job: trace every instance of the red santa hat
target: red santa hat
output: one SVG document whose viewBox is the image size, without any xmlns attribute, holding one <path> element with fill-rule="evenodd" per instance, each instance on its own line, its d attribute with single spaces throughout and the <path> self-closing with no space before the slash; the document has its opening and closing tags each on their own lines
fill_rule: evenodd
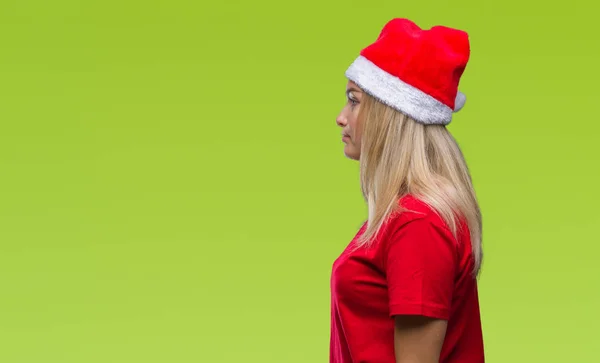
<svg viewBox="0 0 600 363">
<path fill-rule="evenodd" d="M 453 113 L 458 111 L 465 105 L 466 96 L 458 90 L 459 81 L 466 67 L 470 54 L 468 34 L 463 31 L 442 26 L 436 26 L 425 31 L 408 19 L 394 18 L 386 24 L 375 42 L 363 49 L 345 73 L 346 77 L 381 102 L 407 115 L 419 123 L 448 125 L 452 119 Z"/>
</svg>

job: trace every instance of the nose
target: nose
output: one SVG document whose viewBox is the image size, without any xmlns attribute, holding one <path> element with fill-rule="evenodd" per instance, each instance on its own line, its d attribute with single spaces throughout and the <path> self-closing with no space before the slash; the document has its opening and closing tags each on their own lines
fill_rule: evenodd
<svg viewBox="0 0 600 363">
<path fill-rule="evenodd" d="M 336 118 L 336 124 L 341 127 L 347 126 L 346 125 L 346 120 L 343 114 L 344 113 L 340 113 Z"/>
</svg>

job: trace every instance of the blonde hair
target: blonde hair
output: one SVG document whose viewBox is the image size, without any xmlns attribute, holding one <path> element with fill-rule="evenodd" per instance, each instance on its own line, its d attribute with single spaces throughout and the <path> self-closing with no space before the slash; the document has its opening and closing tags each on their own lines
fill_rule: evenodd
<svg viewBox="0 0 600 363">
<path fill-rule="evenodd" d="M 367 228 L 358 240 L 359 246 L 369 244 L 379 232 L 389 216 L 400 209 L 398 201 L 403 195 L 411 194 L 427 204 L 441 216 L 455 237 L 457 237 L 460 221 L 466 222 L 470 235 L 474 259 L 473 274 L 478 275 L 482 261 L 482 219 L 481 214 L 469 171 L 460 148 L 446 127 L 442 125 L 424 125 L 378 101 L 368 94 L 364 94 L 359 115 L 361 133 L 360 178 L 362 192 L 368 207 L 368 215 Z"/>
</svg>

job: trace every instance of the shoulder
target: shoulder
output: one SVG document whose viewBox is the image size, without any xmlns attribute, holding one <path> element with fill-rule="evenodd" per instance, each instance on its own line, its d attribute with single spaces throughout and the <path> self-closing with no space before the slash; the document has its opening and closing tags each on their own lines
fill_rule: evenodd
<svg viewBox="0 0 600 363">
<path fill-rule="evenodd" d="M 436 246 L 445 245 L 445 248 L 453 249 L 457 246 L 457 242 L 452 232 L 444 220 L 435 210 L 422 200 L 412 195 L 408 195 L 399 200 L 399 209 L 391 214 L 385 225 L 381 243 L 385 251 L 394 245 L 400 244 L 417 248 L 423 248 L 428 249 Z"/>
<path fill-rule="evenodd" d="M 444 229 L 449 229 L 445 222 L 437 212 L 430 206 L 422 200 L 412 195 L 407 195 L 398 200 L 398 205 L 399 209 L 390 216 L 388 223 L 392 229 L 410 225 L 413 226 L 429 226 Z"/>
</svg>

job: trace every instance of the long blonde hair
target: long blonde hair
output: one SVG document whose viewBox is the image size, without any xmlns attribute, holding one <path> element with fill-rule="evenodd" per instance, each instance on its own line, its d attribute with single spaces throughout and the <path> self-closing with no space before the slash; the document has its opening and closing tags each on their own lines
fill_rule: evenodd
<svg viewBox="0 0 600 363">
<path fill-rule="evenodd" d="M 359 114 L 361 133 L 360 178 L 362 192 L 368 207 L 368 219 L 366 229 L 358 240 L 359 246 L 369 244 L 379 232 L 389 216 L 400 209 L 398 201 L 403 195 L 411 194 L 427 204 L 439 214 L 447 224 L 452 233 L 457 238 L 460 220 L 466 222 L 470 235 L 474 259 L 473 274 L 478 275 L 482 261 L 482 217 L 472 182 L 470 173 L 461 150 L 453 137 L 444 125 L 423 125 L 380 102 L 368 94 L 364 94 Z"/>
</svg>

